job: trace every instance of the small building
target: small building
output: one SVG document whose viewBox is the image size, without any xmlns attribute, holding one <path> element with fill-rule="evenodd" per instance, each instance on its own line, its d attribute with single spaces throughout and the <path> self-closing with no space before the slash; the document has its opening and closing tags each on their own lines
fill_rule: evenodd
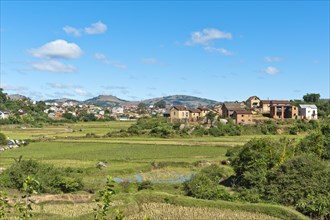
<svg viewBox="0 0 330 220">
<path fill-rule="evenodd" d="M 296 106 L 290 105 L 292 104 L 288 101 L 282 100 L 284 101 L 271 101 L 270 106 L 270 117 L 276 119 L 297 119 L 299 114 L 298 107 Z"/>
<path fill-rule="evenodd" d="M 199 107 L 197 108 L 200 112 L 200 117 L 205 117 L 211 110 L 209 108 L 205 107 Z"/>
<path fill-rule="evenodd" d="M 0 119 L 7 119 L 9 117 L 10 113 L 11 112 L 4 111 L 0 111 Z"/>
<path fill-rule="evenodd" d="M 225 118 L 232 117 L 233 114 L 235 110 L 241 110 L 245 109 L 245 105 L 242 103 L 237 102 L 233 103 L 224 103 L 222 106 L 222 117 Z"/>
<path fill-rule="evenodd" d="M 196 109 L 190 108 L 188 109 L 189 113 L 189 120 L 192 122 L 197 122 L 201 117 L 202 112 L 201 111 L 200 109 Z"/>
<path fill-rule="evenodd" d="M 112 114 L 116 114 L 114 115 L 119 114 L 124 114 L 124 108 L 122 107 L 113 107 L 112 110 Z"/>
<path fill-rule="evenodd" d="M 232 116 L 232 117 L 235 121 L 236 124 L 251 124 L 253 123 L 252 118 L 252 112 L 244 109 L 240 110 L 235 110 Z"/>
<path fill-rule="evenodd" d="M 309 119 L 318 119 L 317 106 L 314 104 L 300 104 L 299 107 L 299 114 L 302 118 Z"/>
<path fill-rule="evenodd" d="M 246 103 L 246 104 L 250 109 L 254 108 L 258 108 L 260 107 L 260 103 L 261 101 L 259 97 L 255 96 L 252 96 L 248 98 L 245 103 Z"/>
<path fill-rule="evenodd" d="M 260 107 L 262 110 L 262 112 L 270 112 L 270 107 L 272 106 L 283 105 L 287 105 L 291 103 L 287 100 L 261 100 L 260 103 Z"/>
<path fill-rule="evenodd" d="M 217 104 L 219 105 L 215 105 L 213 108 L 214 112 L 218 115 L 222 116 L 222 104 Z"/>
<path fill-rule="evenodd" d="M 189 111 L 185 106 L 179 105 L 175 105 L 170 108 L 170 122 L 188 122 L 189 120 Z"/>
</svg>

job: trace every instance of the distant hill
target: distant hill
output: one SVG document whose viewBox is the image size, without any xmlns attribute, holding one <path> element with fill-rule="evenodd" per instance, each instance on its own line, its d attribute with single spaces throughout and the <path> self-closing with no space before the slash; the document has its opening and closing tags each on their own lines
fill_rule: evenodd
<svg viewBox="0 0 330 220">
<path fill-rule="evenodd" d="M 171 96 L 162 97 L 156 98 L 148 99 L 141 101 L 146 104 L 151 105 L 161 100 L 165 101 L 167 106 L 176 105 L 184 105 L 188 107 L 195 108 L 199 106 L 212 106 L 218 104 L 219 102 L 212 100 L 193 96 L 183 95 L 173 95 Z M 83 101 L 79 101 L 72 99 L 67 98 L 53 99 L 45 100 L 45 102 L 62 104 L 66 102 L 71 102 L 75 104 L 83 104 L 94 105 L 104 107 L 113 106 L 111 107 L 127 105 L 125 106 L 134 105 L 138 105 L 139 101 L 130 101 L 124 100 L 112 95 L 99 95 L 99 96 Z M 27 98 L 27 97 L 20 95 L 16 94 L 14 95 L 10 95 L 10 99 L 17 100 Z"/>
<path fill-rule="evenodd" d="M 28 99 L 28 98 L 22 95 L 18 94 L 11 94 L 13 95 L 8 95 L 10 99 L 15 101 L 16 100 L 21 100 Z"/>
<path fill-rule="evenodd" d="M 174 96 L 169 96 L 158 98 L 148 99 L 141 102 L 143 102 L 147 104 L 153 104 L 161 100 L 164 100 L 167 104 L 168 105 L 186 105 L 184 106 L 195 108 L 199 106 L 212 106 L 218 104 L 219 102 L 212 100 L 198 97 L 183 95 L 172 95 Z"/>
<path fill-rule="evenodd" d="M 126 100 L 120 99 L 115 96 L 109 95 L 100 95 L 98 96 L 84 101 L 84 104 L 91 104 L 99 106 L 119 106 L 132 103 L 132 102 Z"/>
</svg>

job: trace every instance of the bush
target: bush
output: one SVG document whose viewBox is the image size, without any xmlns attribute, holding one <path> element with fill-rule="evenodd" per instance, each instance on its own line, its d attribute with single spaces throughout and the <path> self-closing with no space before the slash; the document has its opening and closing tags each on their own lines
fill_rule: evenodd
<svg viewBox="0 0 330 220">
<path fill-rule="evenodd" d="M 259 125 L 262 133 L 265 134 L 273 134 L 273 135 L 277 134 L 277 128 L 278 128 L 276 124 L 273 120 L 265 120 L 264 122 Z"/>
<path fill-rule="evenodd" d="M 7 144 L 7 140 L 6 136 L 2 133 L 0 133 L 0 145 L 6 145 Z"/>
<path fill-rule="evenodd" d="M 35 179 L 40 183 L 40 188 L 37 190 L 42 193 L 54 193 L 65 192 L 63 193 L 73 192 L 82 189 L 83 186 L 82 181 L 74 172 L 65 172 L 65 170 L 57 168 L 51 165 L 43 164 L 33 160 L 17 160 L 17 162 L 12 165 L 2 173 L 1 178 L 0 184 L 5 187 L 20 189 L 23 187 L 24 180 L 28 175 Z"/>
<path fill-rule="evenodd" d="M 210 166 L 203 169 L 192 177 L 191 179 L 187 181 L 183 184 L 186 195 L 191 196 L 197 198 L 212 200 L 220 199 L 229 201 L 233 199 L 223 186 L 219 185 L 219 182 L 227 176 L 225 173 L 224 169 L 220 168 L 214 164 Z"/>
<path fill-rule="evenodd" d="M 324 158 L 327 153 L 326 150 L 326 145 L 327 145 L 325 136 L 320 132 L 314 132 L 308 135 L 300 141 L 299 145 L 299 149 L 301 152 L 310 154 L 314 154 L 321 158 Z"/>
<path fill-rule="evenodd" d="M 295 206 L 297 210 L 311 217 L 321 217 L 330 216 L 330 170 L 321 160 L 314 156 L 308 155 L 302 155 L 289 160 L 283 164 L 269 175 L 269 181 L 267 189 L 266 198 L 272 201 L 275 201 L 282 204 Z"/>
<path fill-rule="evenodd" d="M 149 189 L 153 190 L 153 185 L 151 181 L 143 181 L 139 183 L 138 184 L 138 191 Z"/>
<path fill-rule="evenodd" d="M 196 198 L 212 200 L 220 199 L 227 200 L 231 200 L 230 194 L 226 191 L 224 187 L 213 182 L 206 174 L 201 173 L 195 175 L 189 180 L 184 183 L 184 189 L 186 193 L 186 195 L 191 196 Z"/>
<path fill-rule="evenodd" d="M 208 134 L 208 133 L 207 129 L 206 129 L 201 126 L 195 126 L 192 132 L 192 135 L 199 136 L 203 136 Z"/>
</svg>

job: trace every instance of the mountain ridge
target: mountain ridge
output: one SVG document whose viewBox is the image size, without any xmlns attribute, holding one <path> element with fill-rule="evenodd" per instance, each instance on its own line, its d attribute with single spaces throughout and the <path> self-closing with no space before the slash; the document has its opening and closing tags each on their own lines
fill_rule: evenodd
<svg viewBox="0 0 330 220">
<path fill-rule="evenodd" d="M 95 105 L 104 107 L 111 106 L 111 107 L 127 105 L 138 105 L 138 103 L 142 102 L 148 105 L 153 105 L 157 102 L 163 100 L 165 101 L 167 106 L 176 105 L 184 105 L 188 107 L 208 106 L 212 106 L 221 103 L 221 102 L 210 99 L 195 96 L 183 95 L 173 95 L 142 100 L 143 101 L 130 101 L 122 99 L 112 95 L 98 95 L 98 96 L 82 101 L 67 98 L 53 99 L 45 100 L 45 102 L 54 103 L 58 103 L 60 104 L 66 102 L 71 102 L 79 104 L 84 104 Z"/>
</svg>

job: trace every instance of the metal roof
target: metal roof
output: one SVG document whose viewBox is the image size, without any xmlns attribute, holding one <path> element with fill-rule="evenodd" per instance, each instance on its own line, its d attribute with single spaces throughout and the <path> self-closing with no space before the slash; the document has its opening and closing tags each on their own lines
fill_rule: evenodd
<svg viewBox="0 0 330 220">
<path fill-rule="evenodd" d="M 317 109 L 317 106 L 314 104 L 299 104 L 299 107 L 302 108 L 306 108 Z"/>
</svg>

